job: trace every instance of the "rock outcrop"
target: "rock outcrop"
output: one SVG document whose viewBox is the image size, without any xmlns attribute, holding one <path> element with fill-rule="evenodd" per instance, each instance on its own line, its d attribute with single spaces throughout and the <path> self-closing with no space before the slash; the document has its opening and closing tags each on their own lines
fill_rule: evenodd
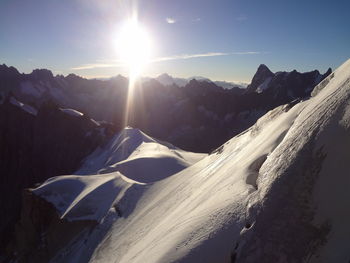
<svg viewBox="0 0 350 263">
<path fill-rule="evenodd" d="M 102 144 L 113 132 L 107 132 L 111 129 L 116 129 L 106 124 L 99 124 L 85 115 L 75 116 L 51 103 L 45 103 L 37 112 L 34 108 L 24 104 L 12 97 L 8 97 L 3 104 L 0 104 L 0 175 L 0 206 L 2 210 L 2 215 L 0 219 L 1 248 L 5 245 L 13 229 L 14 224 L 19 218 L 21 199 L 21 192 L 24 188 L 31 187 L 53 176 L 72 173 L 79 168 L 82 160 L 98 146 Z"/>
</svg>

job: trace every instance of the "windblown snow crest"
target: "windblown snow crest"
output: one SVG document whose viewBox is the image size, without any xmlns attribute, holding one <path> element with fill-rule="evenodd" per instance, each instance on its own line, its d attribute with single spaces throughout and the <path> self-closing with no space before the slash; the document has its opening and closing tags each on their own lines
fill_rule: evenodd
<svg viewBox="0 0 350 263">
<path fill-rule="evenodd" d="M 69 253 L 83 252 L 78 258 L 83 261 L 91 256 L 92 248 L 99 244 L 98 240 L 104 236 L 115 220 L 128 217 L 134 209 L 138 201 L 152 182 L 156 182 L 180 171 L 204 158 L 207 154 L 190 153 L 175 147 L 168 143 L 159 141 L 145 134 L 139 130 L 127 127 L 98 148 L 87 157 L 75 175 L 59 176 L 49 179 L 40 186 L 25 192 L 21 220 L 18 224 L 15 240 L 17 248 L 17 259 L 32 262 L 46 262 L 50 259 L 66 262 Z M 76 230 L 62 237 L 62 231 L 73 228 Z M 85 244 L 89 247 L 88 251 L 80 250 Z M 35 212 L 38 216 L 33 216 L 33 210 L 27 207 L 33 207 Z M 44 220 L 38 220 L 37 217 L 44 217 Z M 60 242 L 58 236 L 66 242 Z M 34 231 L 30 229 L 41 229 Z"/>
<path fill-rule="evenodd" d="M 128 178 L 143 183 L 148 183 L 158 181 L 178 172 L 202 159 L 207 154 L 202 154 L 187 152 L 175 147 L 169 143 L 163 142 L 155 139 L 145 134 L 138 129 L 127 127 L 119 133 L 114 136 L 104 147 L 100 147 L 87 157 L 83 165 L 76 173 L 81 174 L 108 173 L 118 171 Z"/>
<path fill-rule="evenodd" d="M 95 173 L 95 175 L 65 176 L 51 179 L 31 192 L 52 203 L 61 218 L 72 219 L 86 218 L 94 212 L 97 224 L 82 235 L 78 235 L 64 246 L 52 253 L 51 262 L 251 262 L 349 262 L 348 246 L 350 239 L 350 213 L 343 200 L 349 200 L 350 138 L 350 59 L 315 88 L 314 96 L 307 100 L 278 107 L 260 118 L 254 126 L 233 138 L 209 156 L 194 156 L 158 142 L 139 131 L 125 130 L 125 138 L 135 131 L 138 135 L 135 144 L 133 135 L 128 139 L 116 137 L 88 157 L 78 173 L 83 174 Z M 164 157 L 176 159 L 175 164 L 186 168 L 170 176 L 154 177 L 155 173 L 164 162 Z M 160 163 L 145 164 L 148 158 L 157 156 L 160 150 Z M 129 146 L 122 152 L 121 142 Z"/>
<path fill-rule="evenodd" d="M 107 214 L 108 210 L 119 201 L 130 186 L 135 185 L 144 185 L 147 183 L 154 182 L 169 176 L 191 165 L 207 155 L 187 152 L 177 148 L 170 144 L 160 142 L 148 136 L 139 130 L 127 127 L 110 139 L 106 145 L 97 149 L 87 157 L 82 166 L 76 173 L 82 175 L 75 175 L 59 176 L 49 179 L 39 187 L 31 191 L 36 195 L 39 196 L 54 205 L 61 219 L 76 220 L 85 220 L 87 219 L 99 221 Z"/>
</svg>

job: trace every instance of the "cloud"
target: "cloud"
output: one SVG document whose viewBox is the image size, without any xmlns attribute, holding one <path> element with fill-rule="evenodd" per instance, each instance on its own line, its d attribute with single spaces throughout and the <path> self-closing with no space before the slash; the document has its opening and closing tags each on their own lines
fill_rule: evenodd
<svg viewBox="0 0 350 263">
<path fill-rule="evenodd" d="M 195 58 L 212 57 L 220 56 L 241 55 L 250 55 L 265 54 L 268 52 L 252 51 L 247 51 L 243 52 L 212 52 L 193 54 L 186 54 L 169 56 L 161 57 L 156 58 L 150 61 L 151 63 L 168 61 L 177 60 L 183 60 Z M 76 67 L 72 67 L 71 70 L 86 70 L 100 68 L 126 67 L 126 64 L 119 60 L 100 60 L 99 63 L 85 64 Z"/>
<path fill-rule="evenodd" d="M 242 14 L 237 17 L 236 18 L 237 21 L 245 21 L 249 18 L 244 14 Z"/>
<path fill-rule="evenodd" d="M 106 68 L 116 67 L 120 67 L 124 66 L 120 63 L 113 63 L 105 64 L 99 63 L 95 63 L 93 64 L 84 64 L 76 67 L 72 67 L 71 70 L 83 70 L 99 68 Z"/>
<path fill-rule="evenodd" d="M 201 20 L 201 18 L 196 18 L 191 20 L 194 22 L 200 22 Z"/>
<path fill-rule="evenodd" d="M 223 56 L 228 55 L 228 53 L 216 52 L 207 52 L 209 53 L 193 54 L 187 54 L 177 55 L 165 57 L 160 57 L 153 60 L 152 62 L 157 62 L 175 60 L 188 59 L 195 58 L 206 57 Z"/>
<path fill-rule="evenodd" d="M 177 55 L 165 57 L 160 57 L 153 60 L 151 61 L 153 62 L 157 62 L 175 60 L 179 60 L 195 58 L 210 57 L 220 56 L 239 55 L 250 55 L 261 54 L 262 52 L 253 51 L 249 51 L 247 52 L 211 52 L 195 54 L 187 54 Z"/>
<path fill-rule="evenodd" d="M 176 23 L 176 20 L 174 18 L 168 17 L 167 16 L 166 21 L 168 24 L 172 24 Z"/>
</svg>

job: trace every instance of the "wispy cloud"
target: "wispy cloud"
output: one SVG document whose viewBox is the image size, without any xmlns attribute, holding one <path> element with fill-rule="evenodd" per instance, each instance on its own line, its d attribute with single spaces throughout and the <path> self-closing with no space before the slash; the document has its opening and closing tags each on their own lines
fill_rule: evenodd
<svg viewBox="0 0 350 263">
<path fill-rule="evenodd" d="M 175 60 L 179 60 L 195 58 L 210 57 L 222 56 L 237 55 L 248 55 L 261 54 L 261 52 L 253 51 L 249 51 L 247 52 L 211 52 L 195 54 L 188 54 L 176 55 L 172 56 L 155 58 L 152 62 L 157 62 Z"/>
<path fill-rule="evenodd" d="M 84 70 L 100 68 L 106 68 L 117 67 L 121 67 L 124 65 L 121 63 L 110 63 L 106 64 L 102 63 L 94 63 L 92 64 L 84 64 L 76 67 L 72 67 L 71 70 Z"/>
<path fill-rule="evenodd" d="M 194 22 L 200 22 L 201 20 L 201 18 L 195 18 L 191 20 Z"/>
<path fill-rule="evenodd" d="M 168 17 L 167 16 L 166 21 L 168 24 L 172 24 L 176 23 L 176 20 L 174 18 Z"/>
<path fill-rule="evenodd" d="M 169 56 L 153 58 L 150 62 L 152 63 L 168 61 L 179 60 L 183 60 L 196 58 L 213 57 L 221 56 L 240 55 L 250 55 L 265 54 L 268 52 L 250 51 L 246 51 L 244 52 L 212 52 L 193 54 L 185 54 Z M 71 70 L 86 70 L 100 68 L 125 67 L 125 63 L 119 60 L 101 60 L 97 63 L 85 64 L 71 68 Z"/>
<path fill-rule="evenodd" d="M 174 60 L 178 60 L 196 58 L 206 57 L 223 56 L 228 55 L 228 53 L 216 52 L 207 52 L 209 53 L 193 54 L 186 54 L 178 55 L 163 57 L 156 58 L 151 62 L 157 62 Z"/>
</svg>

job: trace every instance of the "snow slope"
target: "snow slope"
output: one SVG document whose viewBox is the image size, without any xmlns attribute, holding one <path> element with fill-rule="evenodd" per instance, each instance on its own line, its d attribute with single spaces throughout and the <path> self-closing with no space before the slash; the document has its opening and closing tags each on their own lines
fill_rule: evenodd
<svg viewBox="0 0 350 263">
<path fill-rule="evenodd" d="M 83 116 L 83 113 L 80 112 L 76 110 L 67 108 L 60 108 L 60 112 L 61 111 L 71 116 L 75 117 L 79 117 Z"/>
<path fill-rule="evenodd" d="M 206 156 L 206 154 L 202 154 L 187 152 L 177 148 L 170 144 L 156 140 L 137 129 L 130 128 L 126 128 L 114 136 L 104 147 L 96 149 L 85 161 L 81 168 L 77 172 L 77 174 L 83 174 L 106 173 L 117 171 L 121 172 L 125 176 L 136 181 L 146 183 L 153 182 L 165 178 L 182 170 L 195 163 Z"/>
<path fill-rule="evenodd" d="M 31 114 L 36 116 L 38 111 L 33 107 L 29 105 L 25 104 L 22 103 L 17 100 L 13 97 L 10 98 L 10 103 L 18 107 Z"/>
<path fill-rule="evenodd" d="M 61 218 L 71 221 L 80 220 L 95 220 L 99 222 L 107 213 L 111 207 L 121 199 L 125 192 L 132 184 L 136 183 L 126 178 L 118 172 L 112 174 L 104 175 L 76 176 L 62 176 L 54 177 L 48 180 L 39 187 L 32 190 L 33 193 L 41 197 L 54 205 Z"/>
<path fill-rule="evenodd" d="M 349 174 L 350 166 L 349 154 L 350 144 L 350 59 L 315 88 L 312 98 L 306 101 L 281 106 L 267 113 L 251 128 L 233 138 L 224 145 L 202 160 L 174 175 L 150 184 L 134 187 L 117 203 L 122 215 L 109 223 L 108 230 L 103 233 L 104 239 L 100 243 L 101 231 L 97 228 L 77 245 L 67 245 L 66 253 L 59 253 L 53 262 L 252 262 L 349 262 L 348 245 L 350 241 L 350 212 L 348 207 L 350 180 Z M 113 175 L 100 175 L 109 177 Z"/>
<path fill-rule="evenodd" d="M 129 221 L 118 221 L 113 225 L 111 235 L 100 246 L 93 258 L 92 262 L 109 262 L 118 256 L 118 262 L 144 262 L 146 257 L 148 262 L 169 262 L 180 260 L 194 262 L 228 262 L 230 257 L 230 251 L 234 245 L 234 239 L 238 237 L 245 224 L 246 210 L 250 195 L 256 190 L 257 168 L 282 140 L 284 135 L 297 115 L 299 107 L 293 108 L 288 115 L 279 113 L 284 112 L 283 106 L 263 118 L 255 128 L 244 134 L 233 139 L 220 150 L 187 169 L 167 179 L 152 185 L 144 194 L 138 202 L 137 206 Z M 261 128 L 265 130 L 271 132 L 261 132 Z"/>
</svg>

